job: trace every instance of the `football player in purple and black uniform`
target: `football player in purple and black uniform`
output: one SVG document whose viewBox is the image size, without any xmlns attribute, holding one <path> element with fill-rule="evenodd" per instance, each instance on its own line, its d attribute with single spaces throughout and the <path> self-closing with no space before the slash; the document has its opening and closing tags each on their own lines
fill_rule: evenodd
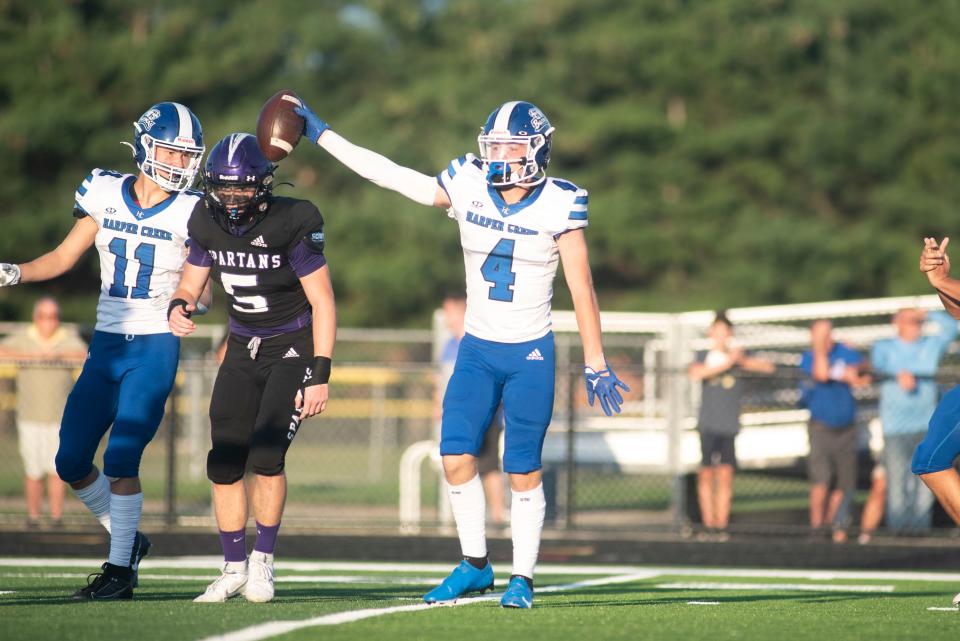
<svg viewBox="0 0 960 641">
<path fill-rule="evenodd" d="M 134 124 L 134 141 L 129 144 L 140 173 L 136 175 L 95 168 L 76 189 L 73 213 L 77 222 L 58 247 L 36 259 L 19 265 L 0 262 L 0 286 L 49 280 L 67 272 L 92 245 L 96 247 L 100 260 L 101 284 L 95 331 L 82 372 L 66 402 L 60 430 L 60 443 L 56 458 L 57 472 L 111 535 L 108 560 L 73 597 L 79 599 L 104 600 L 130 599 L 137 584 L 137 566 L 151 546 L 147 537 L 138 530 L 143 504 L 139 468 L 143 451 L 158 429 L 176 374 L 180 342 L 168 329 L 164 312 L 177 283 L 186 255 L 187 221 L 201 194 L 190 189 L 198 172 L 204 149 L 200 121 L 185 105 L 164 101 L 149 108 Z M 93 464 L 97 448 L 109 428 L 102 472 Z"/>
<path fill-rule="evenodd" d="M 222 574 L 195 602 L 222 602 L 241 592 L 249 602 L 265 602 L 273 599 L 273 554 L 286 494 L 285 455 L 302 421 L 325 410 L 336 329 L 334 294 L 324 253 L 323 217 L 309 201 L 272 196 L 274 165 L 265 158 L 252 134 L 234 133 L 221 140 L 210 152 L 203 171 L 204 199 L 195 207 L 189 222 L 190 250 L 182 278 L 168 309 L 169 327 L 177 337 L 193 332 L 192 304 L 211 276 L 223 286 L 229 300 L 229 343 L 213 389 L 210 408 L 212 445 L 207 464 L 225 562 Z M 245 538 L 248 505 L 243 478 L 248 463 L 254 474 L 253 508 L 258 537 L 248 560 Z"/>
</svg>

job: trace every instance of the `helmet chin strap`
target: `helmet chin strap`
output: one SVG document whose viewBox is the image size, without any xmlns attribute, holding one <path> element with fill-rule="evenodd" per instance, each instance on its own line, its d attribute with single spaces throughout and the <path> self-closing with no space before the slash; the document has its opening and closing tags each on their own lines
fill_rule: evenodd
<svg viewBox="0 0 960 641">
<path fill-rule="evenodd" d="M 131 150 L 131 153 L 134 158 L 136 158 L 136 150 L 133 144 L 130 143 L 125 141 L 123 141 L 119 144 L 128 146 Z"/>
</svg>

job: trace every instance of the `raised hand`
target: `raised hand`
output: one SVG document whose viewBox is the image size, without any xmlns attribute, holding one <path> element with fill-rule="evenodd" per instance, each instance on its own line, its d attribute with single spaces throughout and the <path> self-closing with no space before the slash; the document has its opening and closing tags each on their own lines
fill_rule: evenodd
<svg viewBox="0 0 960 641">
<path fill-rule="evenodd" d="M 0 287 L 15 285 L 20 281 L 21 273 L 19 266 L 15 264 L 0 263 Z"/>
<path fill-rule="evenodd" d="M 929 237 L 924 239 L 924 247 L 921 254 L 919 264 L 920 271 L 925 272 L 930 283 L 936 287 L 944 280 L 949 277 L 950 267 L 950 261 L 946 251 L 947 246 L 949 242 L 949 238 L 945 237 L 942 242 L 938 244 L 935 238 Z"/>
<path fill-rule="evenodd" d="M 600 406 L 606 415 L 610 416 L 614 413 L 620 413 L 620 406 L 624 401 L 617 387 L 622 388 L 625 392 L 629 392 L 630 388 L 618 378 L 611 367 L 608 364 L 606 369 L 596 371 L 587 365 L 584 370 L 586 390 L 589 405 L 593 407 L 595 398 L 599 400 Z"/>
<path fill-rule="evenodd" d="M 316 145 L 320 137 L 331 126 L 323 120 L 304 103 L 302 107 L 295 107 L 294 112 L 304 118 L 305 123 L 304 130 L 302 135 Z"/>
</svg>

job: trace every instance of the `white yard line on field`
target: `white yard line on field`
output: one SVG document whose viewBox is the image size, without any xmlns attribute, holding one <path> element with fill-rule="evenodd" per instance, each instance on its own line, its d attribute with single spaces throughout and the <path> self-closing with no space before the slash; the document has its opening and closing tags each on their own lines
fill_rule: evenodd
<svg viewBox="0 0 960 641">
<path fill-rule="evenodd" d="M 329 583 L 374 584 L 427 585 L 431 585 L 437 582 L 437 577 L 397 577 L 369 575 L 281 575 L 274 578 L 276 582 L 285 583 Z M 149 581 L 187 581 L 210 582 L 216 579 L 218 575 L 192 574 L 150 574 L 140 574 L 141 579 Z M 0 572 L 0 578 L 85 578 L 89 573 L 63 572 L 41 572 L 37 573 L 15 572 Z"/>
<path fill-rule="evenodd" d="M 633 574 L 639 572 L 655 572 L 655 575 L 820 580 L 866 580 L 944 582 L 960 583 L 960 572 L 842 570 L 753 569 L 705 567 L 573 565 L 548 563 L 536 566 L 538 575 L 600 575 Z M 455 563 L 419 563 L 292 561 L 278 560 L 275 565 L 277 570 L 287 571 L 338 572 L 401 572 L 408 573 L 427 572 L 448 573 Z M 223 563 L 221 556 L 185 556 L 177 557 L 148 558 L 141 563 L 141 569 L 218 569 Z M 66 558 L 0 557 L 0 567 L 56 567 L 60 568 L 81 567 L 98 567 L 103 563 L 101 558 Z"/>
<path fill-rule="evenodd" d="M 368 572 L 402 572 L 406 573 L 425 572 L 448 573 L 456 563 L 368 562 L 291 561 L 282 559 L 275 562 L 276 569 L 289 571 Z M 184 556 L 176 557 L 148 558 L 141 563 L 140 569 L 206 569 L 219 568 L 224 563 L 221 556 Z M 568 565 L 554 564 L 537 565 L 537 574 L 592 575 L 632 574 L 647 569 L 637 566 Z M 95 558 L 67 558 L 5 557 L 0 559 L 0 567 L 99 567 L 103 561 Z"/>
<path fill-rule="evenodd" d="M 332 625 L 337 625 L 391 614 L 424 610 L 443 606 L 421 603 L 417 604 L 379 608 L 371 608 L 330 614 L 304 620 L 276 621 L 255 625 L 222 635 L 206 637 L 200 641 L 259 641 L 305 628 Z M 559 592 L 581 588 L 648 579 L 652 577 L 650 571 L 642 571 L 632 575 L 618 575 L 576 582 L 562 585 L 546 586 L 537 590 L 538 593 L 549 592 Z M 453 607 L 491 601 L 500 598 L 501 594 L 488 595 L 460 600 L 446 607 Z"/>
<path fill-rule="evenodd" d="M 775 591 L 779 590 L 786 591 L 836 592 L 875 593 L 892 593 L 896 587 L 892 585 L 860 585 L 785 583 L 737 583 L 685 582 L 656 584 L 653 588 L 667 590 L 738 590 L 748 591 L 752 590 Z"/>
</svg>

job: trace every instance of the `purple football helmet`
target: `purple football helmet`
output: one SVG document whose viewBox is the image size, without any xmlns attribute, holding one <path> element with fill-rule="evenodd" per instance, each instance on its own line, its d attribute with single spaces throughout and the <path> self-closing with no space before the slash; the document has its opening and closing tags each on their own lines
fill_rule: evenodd
<svg viewBox="0 0 960 641">
<path fill-rule="evenodd" d="M 263 155 L 254 136 L 246 133 L 232 133 L 220 140 L 209 153 L 203 172 L 204 195 L 208 207 L 221 225 L 232 233 L 241 233 L 265 215 L 269 209 L 274 179 L 275 166 Z"/>
</svg>

